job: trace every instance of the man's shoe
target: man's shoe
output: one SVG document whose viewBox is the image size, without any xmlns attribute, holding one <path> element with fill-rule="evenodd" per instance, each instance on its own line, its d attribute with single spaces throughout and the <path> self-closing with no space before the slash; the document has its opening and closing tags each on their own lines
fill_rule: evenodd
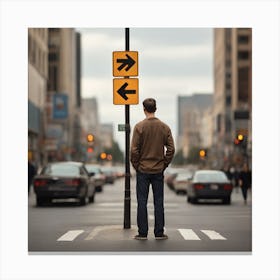
<svg viewBox="0 0 280 280">
<path fill-rule="evenodd" d="M 163 235 L 155 236 L 156 241 L 157 240 L 163 240 L 168 239 L 168 236 L 165 234 L 161 234 Z"/>
<path fill-rule="evenodd" d="M 139 235 L 134 236 L 134 239 L 139 240 L 147 240 L 147 236 L 138 234 Z"/>
</svg>

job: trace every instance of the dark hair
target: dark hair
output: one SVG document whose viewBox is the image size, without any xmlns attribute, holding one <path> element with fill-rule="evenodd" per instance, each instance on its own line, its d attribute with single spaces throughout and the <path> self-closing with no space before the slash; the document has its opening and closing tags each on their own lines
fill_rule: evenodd
<svg viewBox="0 0 280 280">
<path fill-rule="evenodd" d="M 150 113 L 154 113 L 155 112 L 157 108 L 156 107 L 156 100 L 152 98 L 148 98 L 143 101 L 143 105 L 145 110 Z"/>
</svg>

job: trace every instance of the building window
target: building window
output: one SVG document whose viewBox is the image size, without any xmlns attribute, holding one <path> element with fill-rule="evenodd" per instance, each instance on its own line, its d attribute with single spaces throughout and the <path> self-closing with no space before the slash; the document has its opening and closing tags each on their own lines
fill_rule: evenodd
<svg viewBox="0 0 280 280">
<path fill-rule="evenodd" d="M 249 94 L 249 68 L 247 67 L 243 67 L 238 70 L 238 98 L 240 102 L 248 102 Z"/>
<path fill-rule="evenodd" d="M 231 67 L 231 60 L 227 59 L 226 62 L 226 67 L 229 68 Z"/>
<path fill-rule="evenodd" d="M 226 97 L 226 106 L 231 106 L 231 96 L 229 95 L 227 96 Z"/>
<path fill-rule="evenodd" d="M 227 81 L 226 84 L 226 90 L 230 90 L 231 89 L 231 85 L 230 81 Z"/>
<path fill-rule="evenodd" d="M 238 54 L 238 59 L 241 60 L 248 60 L 249 58 L 249 52 L 247 51 L 239 51 Z"/>
<path fill-rule="evenodd" d="M 53 52 L 49 53 L 48 59 L 49 57 L 49 62 L 55 62 L 59 60 L 59 54 L 56 52 Z"/>
<path fill-rule="evenodd" d="M 239 35 L 238 38 L 238 44 L 248 44 L 249 42 L 249 36 L 243 35 Z"/>
<path fill-rule="evenodd" d="M 48 86 L 48 90 L 51 91 L 56 91 L 58 90 L 57 77 L 57 66 L 55 65 L 51 65 L 49 68 L 49 73 Z"/>
</svg>

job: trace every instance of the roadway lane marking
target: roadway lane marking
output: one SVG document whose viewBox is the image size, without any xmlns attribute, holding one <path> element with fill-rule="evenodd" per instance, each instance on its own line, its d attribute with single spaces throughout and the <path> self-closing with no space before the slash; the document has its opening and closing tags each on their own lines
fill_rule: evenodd
<svg viewBox="0 0 280 280">
<path fill-rule="evenodd" d="M 56 240 L 59 241 L 72 241 L 79 235 L 85 231 L 83 230 L 71 230 L 69 231 L 63 235 L 58 239 Z"/>
<path fill-rule="evenodd" d="M 185 240 L 201 240 L 195 232 L 191 229 L 178 229 L 178 230 Z"/>
<path fill-rule="evenodd" d="M 201 232 L 202 232 L 206 235 L 212 240 L 226 240 L 226 238 L 222 236 L 222 235 L 215 231 L 211 230 L 201 230 Z"/>
</svg>

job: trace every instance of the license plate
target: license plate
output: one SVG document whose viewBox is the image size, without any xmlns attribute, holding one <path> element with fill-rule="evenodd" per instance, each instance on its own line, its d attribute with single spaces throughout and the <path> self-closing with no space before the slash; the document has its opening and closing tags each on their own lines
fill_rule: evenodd
<svg viewBox="0 0 280 280">
<path fill-rule="evenodd" d="M 213 190 L 218 190 L 218 185 L 212 184 L 211 186 L 210 184 L 210 189 Z"/>
<path fill-rule="evenodd" d="M 51 191 L 58 191 L 62 190 L 62 187 L 60 186 L 50 186 L 48 189 Z"/>
</svg>

